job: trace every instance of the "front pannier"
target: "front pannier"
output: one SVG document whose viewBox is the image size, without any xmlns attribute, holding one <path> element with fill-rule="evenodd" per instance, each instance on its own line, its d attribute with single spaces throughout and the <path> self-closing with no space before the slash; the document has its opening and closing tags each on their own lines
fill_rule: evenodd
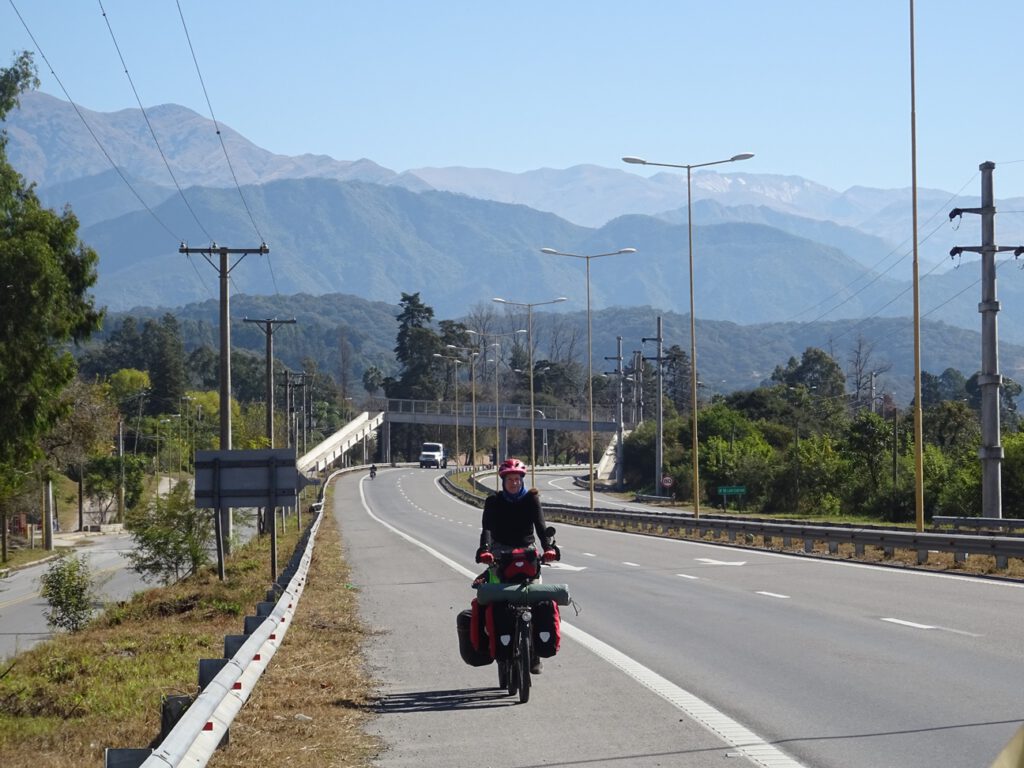
<svg viewBox="0 0 1024 768">
<path fill-rule="evenodd" d="M 460 612 L 457 616 L 457 627 L 460 655 L 465 663 L 472 666 L 484 666 L 492 663 L 492 657 L 485 643 L 481 650 L 477 650 L 474 646 L 471 635 L 474 616 L 472 609 L 467 609 Z"/>
<path fill-rule="evenodd" d="M 555 655 L 560 648 L 560 615 L 558 605 L 550 601 L 536 603 L 532 608 L 533 620 L 532 627 L 534 648 L 538 656 L 547 658 Z"/>
</svg>

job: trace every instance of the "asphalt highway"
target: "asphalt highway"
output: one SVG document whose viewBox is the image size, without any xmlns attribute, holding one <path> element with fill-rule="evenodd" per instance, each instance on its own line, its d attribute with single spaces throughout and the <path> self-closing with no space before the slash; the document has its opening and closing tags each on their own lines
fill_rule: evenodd
<svg viewBox="0 0 1024 768">
<path fill-rule="evenodd" d="M 384 768 L 417 765 L 483 766 L 742 765 L 839 767 L 886 766 L 988 766 L 1023 721 L 1024 587 L 1016 583 L 854 564 L 559 525 L 563 563 L 545 571 L 545 581 L 567 583 L 581 613 L 565 607 L 562 651 L 547 662 L 527 705 L 517 704 L 497 688 L 494 667 L 468 668 L 458 656 L 454 615 L 469 604 L 481 512 L 443 493 L 433 470 L 387 469 L 371 482 L 365 475 L 339 478 L 334 505 L 365 618 L 376 633 L 369 649 L 373 671 L 382 682 L 379 732 L 390 747 L 379 763 Z M 583 491 L 538 477 L 544 500 Z"/>
</svg>

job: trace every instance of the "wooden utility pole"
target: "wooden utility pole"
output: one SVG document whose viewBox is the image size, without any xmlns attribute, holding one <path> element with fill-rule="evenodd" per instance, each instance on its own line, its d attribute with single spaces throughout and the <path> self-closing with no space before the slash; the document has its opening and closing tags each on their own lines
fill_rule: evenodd
<svg viewBox="0 0 1024 768">
<path fill-rule="evenodd" d="M 202 255 L 210 265 L 218 270 L 220 285 L 220 378 L 219 397 L 220 419 L 220 450 L 228 450 L 232 449 L 230 400 L 231 394 L 230 335 L 230 301 L 229 280 L 230 272 L 250 253 L 269 254 L 269 248 L 264 242 L 255 248 L 230 248 L 219 246 L 213 242 L 209 247 L 191 248 L 182 242 L 178 253 Z M 216 521 L 218 546 L 223 548 L 224 555 L 230 554 L 231 526 L 230 508 L 220 509 Z M 239 257 L 234 263 L 229 265 L 229 258 L 232 254 Z M 215 264 L 213 260 L 214 253 L 218 256 L 219 261 Z"/>
</svg>

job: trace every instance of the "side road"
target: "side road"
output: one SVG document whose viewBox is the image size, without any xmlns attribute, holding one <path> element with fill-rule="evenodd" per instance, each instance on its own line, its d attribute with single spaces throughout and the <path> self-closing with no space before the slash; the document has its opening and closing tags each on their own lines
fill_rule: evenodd
<svg viewBox="0 0 1024 768">
<path fill-rule="evenodd" d="M 459 657 L 454 618 L 472 599 L 467 577 L 373 519 L 362 501 L 357 477 L 337 481 L 332 511 L 338 522 L 354 585 L 359 589 L 359 611 L 370 632 L 366 650 L 370 674 L 379 681 L 378 717 L 370 728 L 387 747 L 375 763 L 383 768 L 431 765 L 466 768 L 542 765 L 602 766 L 718 766 L 727 758 L 727 747 L 715 735 L 680 715 L 678 710 L 584 648 L 564 637 L 559 655 L 546 661 L 528 705 L 521 705 L 498 688 L 495 667 L 468 668 Z M 446 555 L 471 567 L 471 556 L 454 547 Z M 387 499 L 388 518 L 395 507 L 404 503 L 397 493 Z"/>
</svg>

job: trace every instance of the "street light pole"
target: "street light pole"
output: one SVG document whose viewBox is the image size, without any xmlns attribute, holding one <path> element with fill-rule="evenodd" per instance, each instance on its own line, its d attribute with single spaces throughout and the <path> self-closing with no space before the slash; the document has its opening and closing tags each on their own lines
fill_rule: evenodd
<svg viewBox="0 0 1024 768">
<path fill-rule="evenodd" d="M 528 332 L 524 329 L 518 329 L 508 333 L 501 333 L 487 334 L 496 340 L 487 346 L 493 348 L 494 376 L 495 436 L 494 464 L 496 485 L 496 490 L 501 490 L 500 478 L 497 472 L 499 463 L 500 443 L 499 385 L 498 380 L 498 368 L 500 360 L 500 344 L 498 339 L 503 336 L 515 337 L 515 335 Z M 486 342 L 485 335 L 473 330 L 466 330 L 469 334 L 480 337 L 482 342 Z"/>
<path fill-rule="evenodd" d="M 455 430 L 456 468 L 458 468 L 461 457 L 459 438 L 459 416 L 458 393 L 458 365 L 464 361 L 461 358 L 434 353 L 433 357 L 451 361 L 454 365 L 455 414 Z"/>
<path fill-rule="evenodd" d="M 589 419 L 589 498 L 591 511 L 595 509 L 594 498 L 595 475 L 594 458 L 594 427 L 593 394 L 592 344 L 591 297 L 590 282 L 590 261 L 595 258 L 625 254 L 637 253 L 637 248 L 623 248 L 613 252 L 588 255 L 584 255 L 562 252 L 552 248 L 546 247 L 540 250 L 545 254 L 571 257 L 586 260 L 586 296 L 588 351 L 588 397 Z"/>
<path fill-rule="evenodd" d="M 512 301 L 502 298 L 492 298 L 494 302 L 512 306 L 527 307 L 528 321 L 527 334 L 529 375 L 530 403 L 530 445 L 531 485 L 536 488 L 535 468 L 536 464 L 534 402 L 534 370 L 532 332 L 532 313 L 533 307 L 568 301 L 566 297 L 560 297 L 550 300 L 529 303 Z"/>
<path fill-rule="evenodd" d="M 477 447 L 476 404 L 475 391 L 476 393 L 475 381 L 476 377 L 475 368 L 479 352 L 467 347 L 459 347 L 448 343 L 447 348 L 457 352 L 465 352 L 469 353 L 470 374 L 471 384 L 472 418 L 472 453 L 471 464 L 476 467 Z"/>
<path fill-rule="evenodd" d="M 652 162 L 639 157 L 629 156 L 621 158 L 625 163 L 653 166 L 686 169 L 687 175 L 688 248 L 689 254 L 689 288 L 691 355 L 691 388 L 692 444 L 691 448 L 692 458 L 693 508 L 695 518 L 699 517 L 700 491 L 699 486 L 699 460 L 697 380 L 694 292 L 694 272 L 691 181 L 692 169 L 750 159 L 754 153 L 739 153 L 727 159 L 695 164 L 676 164 Z"/>
</svg>

